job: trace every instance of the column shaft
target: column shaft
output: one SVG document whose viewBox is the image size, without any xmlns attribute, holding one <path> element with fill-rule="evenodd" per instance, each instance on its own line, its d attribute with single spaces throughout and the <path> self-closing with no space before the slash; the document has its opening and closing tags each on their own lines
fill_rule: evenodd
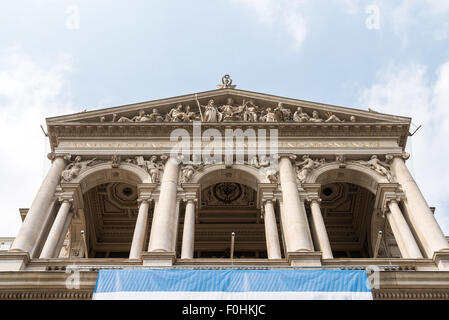
<svg viewBox="0 0 449 320">
<path fill-rule="evenodd" d="M 66 163 L 62 157 L 56 157 L 53 162 L 44 180 L 35 197 L 23 223 L 20 228 L 16 238 L 11 247 L 10 251 L 18 251 L 31 252 L 34 247 L 38 242 L 41 230 L 44 224 L 46 217 L 49 213 L 49 209 L 57 186 L 60 180 L 61 174 L 65 167 Z"/>
<path fill-rule="evenodd" d="M 46 241 L 50 231 L 53 223 L 57 215 L 59 208 L 60 204 L 57 198 L 51 201 L 51 203 L 48 212 L 43 223 L 38 237 L 35 244 L 32 248 L 30 252 L 30 257 L 34 258 L 39 257 L 40 253 L 41 252 Z"/>
<path fill-rule="evenodd" d="M 268 259 L 281 259 L 281 252 L 280 248 L 278 231 L 273 202 L 269 200 L 265 202 L 264 210 L 265 209 L 264 219 L 265 231 Z"/>
<path fill-rule="evenodd" d="M 388 204 L 390 211 L 387 215 L 388 221 L 391 227 L 396 241 L 400 250 L 402 258 L 418 259 L 423 257 L 414 237 L 396 201 L 390 201 Z"/>
<path fill-rule="evenodd" d="M 69 212 L 66 222 L 64 225 L 61 235 L 61 236 L 55 249 L 54 256 L 56 258 L 58 258 L 66 238 L 68 232 L 71 225 L 71 222 L 75 213 L 74 210 L 73 212 Z M 68 252 L 69 254 L 70 257 L 70 252 Z"/>
<path fill-rule="evenodd" d="M 132 243 L 130 252 L 129 259 L 139 259 L 143 248 L 146 234 L 148 218 L 149 200 L 142 200 L 140 204 L 139 209 L 138 215 L 134 231 Z"/>
<path fill-rule="evenodd" d="M 59 241 L 62 236 L 62 233 L 67 220 L 69 217 L 71 204 L 68 200 L 64 200 L 61 205 L 57 215 L 50 231 L 47 239 L 41 253 L 40 259 L 53 258 L 55 257 L 55 251 Z"/>
<path fill-rule="evenodd" d="M 154 213 L 150 236 L 148 252 L 168 252 L 172 250 L 173 234 L 173 224 L 177 201 L 176 197 L 177 193 L 178 175 L 178 164 L 176 160 L 171 157 L 166 163 L 161 184 L 158 204 Z"/>
<path fill-rule="evenodd" d="M 330 243 L 327 232 L 323 217 L 321 211 L 319 202 L 315 198 L 311 202 L 311 209 L 312 223 L 314 227 L 316 233 L 318 244 L 320 250 L 323 254 L 323 259 L 333 259 L 332 249 Z"/>
<path fill-rule="evenodd" d="M 420 190 L 401 157 L 395 157 L 391 164 L 391 168 L 396 177 L 397 181 L 402 187 L 405 193 L 406 197 L 404 204 L 407 208 L 408 217 L 412 226 L 415 231 L 417 236 L 423 247 L 428 258 L 432 258 L 434 252 L 449 248 L 449 244 L 422 194 Z"/>
<path fill-rule="evenodd" d="M 180 201 L 181 200 L 177 199 L 176 204 L 174 215 L 173 214 L 171 225 L 173 226 L 172 229 L 172 237 L 171 235 L 172 243 L 171 250 L 172 252 L 176 252 L 178 231 L 179 227 L 179 219 L 180 205 Z"/>
<path fill-rule="evenodd" d="M 283 229 L 288 250 L 292 252 L 305 251 L 313 251 L 313 245 L 304 205 L 299 197 L 298 188 L 292 165 L 289 158 L 283 157 L 280 161 L 280 179 L 282 191 L 283 205 L 283 216 L 286 220 L 282 222 Z"/>
<path fill-rule="evenodd" d="M 193 259 L 194 255 L 194 250 L 195 228 L 195 205 L 193 200 L 188 200 L 186 205 L 184 221 L 183 233 L 182 244 L 181 259 Z"/>
</svg>

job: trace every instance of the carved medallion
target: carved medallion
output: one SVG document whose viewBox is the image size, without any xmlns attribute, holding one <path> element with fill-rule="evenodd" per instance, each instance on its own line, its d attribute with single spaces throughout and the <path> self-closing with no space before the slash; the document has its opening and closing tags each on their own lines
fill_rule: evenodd
<svg viewBox="0 0 449 320">
<path fill-rule="evenodd" d="M 213 189 L 214 195 L 217 199 L 227 204 L 231 203 L 239 198 L 242 194 L 242 188 L 240 184 L 231 182 L 223 182 L 225 183 L 220 183 L 215 185 Z"/>
</svg>

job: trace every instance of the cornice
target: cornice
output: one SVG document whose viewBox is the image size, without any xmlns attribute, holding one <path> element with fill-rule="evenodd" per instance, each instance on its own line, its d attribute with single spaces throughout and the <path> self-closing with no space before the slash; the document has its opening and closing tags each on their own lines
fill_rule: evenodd
<svg viewBox="0 0 449 320">
<path fill-rule="evenodd" d="M 445 290 L 425 289 L 410 289 L 406 290 L 402 289 L 390 290 L 382 290 L 373 290 L 372 294 L 374 300 L 449 300 L 449 289 Z"/>
</svg>

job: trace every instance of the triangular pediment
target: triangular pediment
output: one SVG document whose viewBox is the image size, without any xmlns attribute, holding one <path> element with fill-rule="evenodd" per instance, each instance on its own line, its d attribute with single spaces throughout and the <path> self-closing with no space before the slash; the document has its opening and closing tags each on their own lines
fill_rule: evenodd
<svg viewBox="0 0 449 320">
<path fill-rule="evenodd" d="M 203 120 L 203 122 L 266 122 L 279 123 L 286 122 L 295 123 L 330 124 L 365 123 L 372 124 L 376 123 L 409 124 L 411 119 L 406 117 L 384 114 L 375 112 L 318 103 L 235 89 L 220 89 L 205 92 L 115 107 L 55 117 L 47 118 L 47 124 L 86 124 L 112 123 L 135 124 L 163 122 L 190 122 L 194 120 Z M 207 112 L 206 107 L 210 99 L 215 101 L 213 107 L 217 109 L 216 120 Z M 200 114 L 196 98 L 202 107 Z M 179 110 L 175 110 L 179 105 L 183 105 Z M 282 108 L 278 108 L 279 103 L 282 103 Z M 191 111 L 185 110 L 188 105 Z"/>
</svg>

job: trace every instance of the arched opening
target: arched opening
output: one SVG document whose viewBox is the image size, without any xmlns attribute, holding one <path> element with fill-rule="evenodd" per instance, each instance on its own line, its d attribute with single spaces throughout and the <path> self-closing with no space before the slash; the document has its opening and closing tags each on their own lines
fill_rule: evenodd
<svg viewBox="0 0 449 320">
<path fill-rule="evenodd" d="M 321 184 L 321 188 L 319 196 L 322 200 L 320 205 L 323 218 L 334 258 L 373 258 L 375 249 L 378 232 L 383 231 L 377 258 L 400 258 L 400 253 L 387 219 L 383 219 L 378 216 L 378 211 L 375 207 L 377 187 L 379 183 L 385 183 L 384 178 L 363 168 L 354 166 L 343 168 L 334 168 L 329 166 L 316 173 L 313 182 Z M 313 238 L 316 248 L 317 238 L 312 229 Z M 310 216 L 310 207 L 306 208 Z"/>
<path fill-rule="evenodd" d="M 200 258 L 229 258 L 231 246 L 231 234 L 235 231 L 235 245 L 234 258 L 267 258 L 265 238 L 264 226 L 260 216 L 260 211 L 257 207 L 257 195 L 255 190 L 246 185 L 235 182 L 221 182 L 210 186 L 202 190 L 201 201 L 201 205 L 197 219 L 195 243 L 195 252 L 194 256 Z"/>
<path fill-rule="evenodd" d="M 267 258 L 267 252 L 264 222 L 261 215 L 261 209 L 257 202 L 257 185 L 262 181 L 262 177 L 257 176 L 257 171 L 251 172 L 251 168 L 227 168 L 223 166 L 217 166 L 197 176 L 193 180 L 201 185 L 201 196 L 196 214 L 195 225 L 194 258 L 230 258 L 232 231 L 235 235 L 234 258 Z M 182 224 L 179 230 L 183 230 Z M 179 234 L 178 239 L 183 238 Z"/>
<path fill-rule="evenodd" d="M 321 206 L 321 210 L 332 249 L 334 258 L 369 258 L 372 254 L 369 246 L 370 242 L 371 218 L 374 211 L 374 204 L 375 196 L 371 192 L 364 188 L 355 184 L 338 182 L 324 185 L 321 189 L 320 198 L 322 199 Z"/>
<path fill-rule="evenodd" d="M 110 182 L 95 186 L 83 194 L 84 208 L 88 238 L 87 245 L 89 252 L 89 257 L 98 258 L 128 258 L 138 211 L 137 194 L 137 185 L 120 182 Z"/>
<path fill-rule="evenodd" d="M 87 252 L 89 258 L 128 258 L 131 246 L 133 235 L 138 213 L 138 184 L 142 183 L 144 175 L 132 168 L 112 168 L 108 167 L 100 168 L 96 167 L 82 174 L 78 179 L 81 186 L 83 209 L 83 226 L 86 242 Z M 152 224 L 148 225 L 147 235 L 148 235 Z M 71 228 L 76 232 L 81 232 L 76 228 Z M 144 242 L 147 243 L 148 239 Z"/>
</svg>

